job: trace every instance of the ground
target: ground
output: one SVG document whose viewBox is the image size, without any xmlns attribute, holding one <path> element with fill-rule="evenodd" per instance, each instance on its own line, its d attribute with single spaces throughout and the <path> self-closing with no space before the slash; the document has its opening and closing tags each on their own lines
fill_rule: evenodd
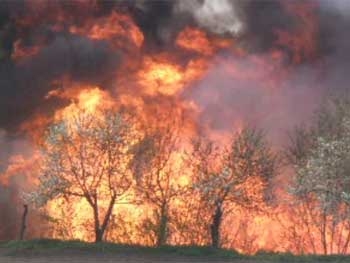
<svg viewBox="0 0 350 263">
<path fill-rule="evenodd" d="M 228 262 L 237 263 L 297 263 L 346 262 L 350 262 L 350 257 L 342 256 L 330 256 L 326 257 L 318 256 L 294 256 L 290 254 L 262 253 L 254 256 L 249 256 L 241 255 L 236 252 L 227 250 L 217 250 L 207 247 L 174 247 L 150 248 L 134 246 L 129 246 L 107 243 L 93 244 L 77 241 L 41 240 L 32 240 L 30 241 L 20 241 L 0 242 L 0 263 L 101 263 L 154 263 L 159 263 L 163 262 L 170 263 L 180 263 L 184 262 L 203 263 L 224 263 Z"/>
<path fill-rule="evenodd" d="M 24 252 L 14 253 L 4 249 L 0 249 L 0 263 L 67 263 L 95 263 L 99 262 L 108 263 L 114 263 L 118 262 L 123 263 L 162 263 L 160 262 L 175 263 L 189 262 L 207 263 L 216 262 L 214 263 L 228 262 L 245 263 L 256 262 L 256 261 L 237 259 L 217 259 L 198 256 L 164 255 L 154 255 L 138 253 L 134 254 L 130 253 L 98 252 L 82 251 L 78 249 L 65 249 L 58 251 Z"/>
</svg>

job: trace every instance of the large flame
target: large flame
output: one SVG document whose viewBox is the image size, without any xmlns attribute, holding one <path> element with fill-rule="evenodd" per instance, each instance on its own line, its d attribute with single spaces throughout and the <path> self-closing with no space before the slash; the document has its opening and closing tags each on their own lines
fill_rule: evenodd
<svg viewBox="0 0 350 263">
<path fill-rule="evenodd" d="M 107 17 L 103 17 L 99 19 L 94 19 L 89 21 L 82 26 L 70 26 L 70 32 L 73 33 L 83 35 L 88 37 L 92 39 L 101 40 L 109 40 L 112 45 L 116 48 L 126 48 L 130 45 L 134 45 L 139 48 L 142 46 L 144 39 L 142 32 L 139 29 L 133 22 L 131 18 L 126 14 L 113 12 Z"/>
<path fill-rule="evenodd" d="M 125 60 L 115 74 L 115 86 L 107 92 L 107 87 L 101 87 L 65 80 L 63 86 L 48 93 L 45 99 L 58 98 L 66 102 L 63 106 L 57 107 L 53 114 L 39 113 L 21 126 L 37 143 L 42 138 L 44 129 L 54 121 L 71 119 L 77 111 L 81 109 L 98 114 L 98 107 L 130 108 L 143 123 L 153 123 L 159 121 L 159 114 L 171 118 L 186 118 L 179 126 L 173 128 L 181 131 L 180 141 L 186 148 L 190 137 L 198 134 L 198 126 L 210 137 L 223 144 L 229 140 L 232 131 L 216 131 L 211 129 L 210 124 L 197 118 L 203 110 L 199 104 L 185 94 L 191 90 L 196 88 L 196 84 L 205 78 L 209 70 L 215 68 L 219 64 L 223 67 L 223 71 L 237 81 L 252 81 L 259 84 L 264 81 L 269 92 L 274 92 L 278 83 L 289 73 L 283 66 L 283 53 L 278 47 L 287 48 L 292 52 L 292 63 L 298 63 L 317 54 L 317 48 L 315 42 L 317 31 L 314 5 L 288 2 L 284 4 L 287 11 L 297 16 L 302 25 L 296 25 L 292 32 L 276 29 L 276 46 L 272 47 L 267 56 L 251 55 L 229 37 L 219 37 L 206 32 L 200 28 L 188 26 L 179 32 L 170 51 L 149 51 L 142 50 L 145 40 L 145 36 L 127 12 L 112 12 L 106 16 L 86 19 L 83 23 L 73 23 L 74 17 L 60 10 L 53 17 L 27 17 L 17 22 L 24 28 L 38 20 L 50 21 L 51 29 L 57 31 L 64 29 L 66 24 L 70 24 L 68 32 L 97 41 L 106 41 L 113 49 L 126 51 L 126 57 L 136 61 Z M 288 220 L 290 213 L 282 207 L 271 209 L 270 215 L 258 215 L 252 218 L 247 211 L 232 206 L 233 216 L 228 216 L 223 229 L 226 236 L 235 236 L 232 242 L 225 245 L 245 252 L 252 253 L 260 249 L 283 251 L 293 248 L 280 242 L 284 229 L 277 221 L 282 220 L 289 228 Z M 45 208 L 49 216 L 59 220 L 53 231 L 45 234 L 55 238 L 72 238 L 92 241 L 91 228 L 91 209 L 86 201 L 75 199 L 69 203 L 62 198 L 50 202 Z M 138 227 L 137 222 L 153 215 L 152 209 L 146 206 L 129 204 L 118 206 L 118 212 L 114 215 L 117 223 L 121 218 L 126 225 L 122 228 L 112 228 L 107 235 L 110 239 L 121 242 L 152 245 L 151 240 L 134 230 Z M 45 47 L 46 42 L 40 39 L 36 39 L 36 45 L 26 46 L 20 39 L 15 42 L 13 58 L 19 62 L 36 55 Z M 174 155 L 172 162 L 174 172 L 178 173 L 174 184 L 188 185 L 191 181 L 191 174 L 185 166 L 186 151 L 178 151 Z M 8 178 L 22 168 L 28 171 L 31 163 L 16 155 L 6 172 Z M 175 200 L 180 220 L 195 223 L 196 217 L 186 219 L 187 205 L 197 206 L 190 197 L 187 204 L 182 200 Z M 171 242 L 179 244 L 190 244 L 193 240 L 176 232 L 172 237 Z M 247 182 L 252 193 L 259 192 L 260 186 L 258 181 Z M 230 127 L 239 130 L 241 121 L 238 117 Z M 249 68 L 238 62 L 243 56 L 249 63 Z M 82 2 L 82 12 L 88 12 L 90 8 Z M 216 56 L 221 52 L 228 55 L 229 59 Z M 214 102 L 216 94 L 206 94 Z M 205 239 L 195 240 L 198 244 L 205 244 Z M 33 0 L 33 8 L 41 4 Z"/>
</svg>

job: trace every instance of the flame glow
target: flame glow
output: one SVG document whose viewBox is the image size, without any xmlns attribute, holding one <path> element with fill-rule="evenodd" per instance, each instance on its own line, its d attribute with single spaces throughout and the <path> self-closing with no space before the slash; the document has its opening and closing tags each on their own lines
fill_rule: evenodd
<svg viewBox="0 0 350 263">
<path fill-rule="evenodd" d="M 291 59 L 294 64 L 302 63 L 306 59 L 317 55 L 317 45 L 315 41 L 317 33 L 315 5 L 283 1 L 283 7 L 297 18 L 300 24 L 288 31 L 276 29 L 276 45 L 264 55 L 252 55 L 232 37 L 218 36 L 193 26 L 186 26 L 177 35 L 170 50 L 149 50 L 145 47 L 146 37 L 128 12 L 111 12 L 107 15 L 90 18 L 73 24 L 74 16 L 66 14 L 64 10 L 59 9 L 52 17 L 27 17 L 16 22 L 23 28 L 43 19 L 54 32 L 67 30 L 74 35 L 109 44 L 113 50 L 122 51 L 125 58 L 112 77 L 114 81 L 105 87 L 65 80 L 62 88 L 52 90 L 46 95 L 45 100 L 58 99 L 64 102 L 53 109 L 53 113 L 40 112 L 22 124 L 21 128 L 36 142 L 42 139 L 45 128 L 55 121 L 70 119 L 79 109 L 98 114 L 98 108 L 102 107 L 107 108 L 111 107 L 132 109 L 133 114 L 143 123 L 157 123 L 163 115 L 171 119 L 183 118 L 184 122 L 173 130 L 181 130 L 180 142 L 185 148 L 191 136 L 199 134 L 199 130 L 222 144 L 228 142 L 233 131 L 213 129 L 207 119 L 198 117 L 206 110 L 199 101 L 206 100 L 211 102 L 209 106 L 217 105 L 221 106 L 216 93 L 208 93 L 196 101 L 188 94 L 192 91 L 196 91 L 200 82 L 207 79 L 209 72 L 215 72 L 215 68 L 219 65 L 232 82 L 232 91 L 241 83 L 252 83 L 257 86 L 264 84 L 262 93 L 272 94 L 289 73 L 288 68 L 283 66 L 284 54 L 282 50 L 286 48 L 292 53 Z M 249 253 L 253 253 L 260 249 L 279 251 L 298 251 L 293 245 L 280 242 L 284 229 L 278 221 L 282 221 L 288 228 L 290 212 L 282 207 L 272 208 L 269 215 L 258 215 L 251 217 L 248 212 L 233 206 L 231 216 L 227 215 L 223 229 L 224 235 L 232 237 L 226 247 Z M 91 209 L 86 201 L 75 198 L 70 202 L 61 198 L 49 202 L 45 209 L 50 217 L 59 220 L 53 229 L 44 234 L 54 238 L 92 240 L 92 216 Z M 150 245 L 155 243 L 141 231 L 135 230 L 140 228 L 139 223 L 148 218 L 154 219 L 154 211 L 148 205 L 118 205 L 112 221 L 125 223 L 122 227 L 117 223 L 109 229 L 107 237 L 112 241 Z M 172 167 L 176 177 L 172 184 L 187 185 L 191 183 L 191 175 L 184 161 L 186 154 L 182 151 L 176 151 L 172 161 Z M 186 210 L 187 206 L 198 207 L 194 197 L 187 200 L 175 200 L 173 215 L 177 215 L 179 222 L 196 225 L 196 220 L 208 219 L 206 214 L 200 219 Z M 37 38 L 36 45 L 26 46 L 19 40 L 15 40 L 13 58 L 17 63 L 33 57 L 45 47 L 45 41 Z M 29 172 L 35 158 L 25 161 L 22 156 L 13 156 L 4 177 L 8 182 L 21 168 Z M 206 244 L 208 241 L 201 237 L 194 237 L 177 230 L 172 236 L 170 242 L 174 244 Z M 243 118 L 238 110 L 234 114 L 237 118 L 226 125 L 237 132 L 242 126 Z M 248 183 L 252 195 L 262 190 L 259 181 L 253 180 Z M 81 0 L 81 13 L 88 13 L 96 8 L 96 3 L 89 5 Z M 221 111 L 223 119 L 236 109 L 227 108 Z M 38 13 L 43 12 L 39 1 L 32 1 L 32 8 L 38 8 Z M 28 175 L 28 185 L 36 185 L 32 175 Z M 58 82 L 70 77 L 60 75 Z M 208 230 L 198 227 L 198 233 Z M 101 202 L 102 207 L 106 207 L 107 203 Z"/>
</svg>

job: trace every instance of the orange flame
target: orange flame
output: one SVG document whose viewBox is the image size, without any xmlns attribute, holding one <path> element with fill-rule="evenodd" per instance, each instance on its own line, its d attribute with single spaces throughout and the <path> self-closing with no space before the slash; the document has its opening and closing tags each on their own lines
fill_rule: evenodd
<svg viewBox="0 0 350 263">
<path fill-rule="evenodd" d="M 92 39 L 101 40 L 109 40 L 112 45 L 116 48 L 124 48 L 131 44 L 139 48 L 143 45 L 144 37 L 142 33 L 132 20 L 127 14 L 113 12 L 107 17 L 102 17 L 99 19 L 94 19 L 89 21 L 82 26 L 71 26 L 69 30 L 72 33 L 87 36 Z"/>
<path fill-rule="evenodd" d="M 114 11 L 107 16 L 86 19 L 84 23 L 77 23 L 69 27 L 69 33 L 85 36 L 91 39 L 107 41 L 115 50 L 121 49 L 130 53 L 139 52 L 140 58 L 134 61 L 125 61 L 115 74 L 116 82 L 115 89 L 110 93 L 99 87 L 84 84 L 67 82 L 62 89 L 57 89 L 48 93 L 46 99 L 56 97 L 69 102 L 68 105 L 59 107 L 50 115 L 41 112 L 32 119 L 23 124 L 22 128 L 38 142 L 42 137 L 44 129 L 53 122 L 64 119 L 69 120 L 80 108 L 94 114 L 99 107 L 128 107 L 134 110 L 136 115 L 145 123 L 159 122 L 159 114 L 175 114 L 177 118 L 186 112 L 183 127 L 173 127 L 182 131 L 181 143 L 186 146 L 187 138 L 197 134 L 198 125 L 208 133 L 210 138 L 223 143 L 229 141 L 231 132 L 215 132 L 199 122 L 198 116 L 202 110 L 193 100 L 181 96 L 197 82 L 204 78 L 214 64 L 213 59 L 218 52 L 224 50 L 235 58 L 245 58 L 253 67 L 243 67 L 234 60 L 218 59 L 225 72 L 236 80 L 253 80 L 257 82 L 266 82 L 266 86 L 274 88 L 279 79 L 283 79 L 288 72 L 280 67 L 283 55 L 281 51 L 274 50 L 264 56 L 256 55 L 247 56 L 246 52 L 232 39 L 212 35 L 198 28 L 187 26 L 177 35 L 172 52 L 148 52 L 143 50 L 144 42 L 143 33 L 128 14 Z M 274 217 L 269 215 L 259 215 L 249 218 L 249 213 L 232 206 L 232 211 L 236 212 L 233 217 L 228 215 L 223 227 L 225 236 L 236 237 L 231 244 L 226 244 L 226 248 L 234 248 L 247 253 L 253 253 L 260 249 L 266 249 L 285 252 L 289 248 L 280 242 L 283 230 Z M 318 29 L 316 23 L 315 6 L 306 3 L 282 2 L 286 9 L 297 17 L 300 24 L 291 32 L 275 30 L 278 38 L 276 44 L 292 50 L 294 63 L 300 63 L 306 58 L 314 57 L 317 53 L 316 37 Z M 50 236 L 57 238 L 77 238 L 87 240 L 92 240 L 90 228 L 92 221 L 90 207 L 85 201 L 77 200 L 68 204 L 63 198 L 50 202 L 46 208 L 49 215 L 61 220 Z M 153 244 L 145 235 L 135 232 L 138 220 L 153 216 L 153 211 L 147 206 L 130 205 L 118 207 L 123 215 L 116 212 L 114 216 L 121 216 L 127 223 L 124 229 L 113 228 L 109 234 L 111 240 L 141 244 Z M 175 183 L 186 185 L 191 182 L 191 175 L 184 163 L 185 155 L 184 151 L 176 151 L 172 161 L 173 168 L 180 174 Z M 13 58 L 17 60 L 25 59 L 38 53 L 42 47 L 41 43 L 29 48 L 24 47 L 22 41 L 16 40 Z M 8 178 L 22 169 L 29 171 L 32 163 L 13 157 L 13 164 L 7 169 Z M 180 219 L 195 225 L 195 217 L 187 219 L 186 205 L 196 201 L 189 197 L 184 206 L 184 200 L 176 200 L 176 208 L 180 210 Z M 61 10 L 57 14 L 53 14 L 55 22 L 51 26 L 56 30 L 62 30 L 65 20 L 74 21 L 73 17 Z M 283 222 L 287 222 L 292 213 L 279 208 L 269 211 L 279 215 Z M 191 244 L 190 238 L 182 238 L 180 234 L 175 233 L 172 242 L 178 244 Z M 249 182 L 253 194 L 261 189 L 258 181 Z M 34 22 L 28 17 L 19 23 L 24 26 Z M 234 130 L 238 131 L 241 127 L 241 120 L 235 120 Z M 206 244 L 205 238 L 200 237 L 197 243 Z M 121 238 L 121 232 L 127 232 L 128 238 Z M 205 94 L 214 101 L 214 94 Z M 40 6 L 37 1 L 32 1 L 34 6 Z M 85 12 L 91 8 L 84 7 Z M 207 230 L 199 229 L 201 233 Z M 208 219 L 204 217 L 199 220 Z"/>
</svg>

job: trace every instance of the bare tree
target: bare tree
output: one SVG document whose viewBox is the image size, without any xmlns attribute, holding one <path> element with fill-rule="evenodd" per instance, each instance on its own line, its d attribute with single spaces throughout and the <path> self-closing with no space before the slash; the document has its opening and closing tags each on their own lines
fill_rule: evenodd
<svg viewBox="0 0 350 263">
<path fill-rule="evenodd" d="M 129 164 L 133 157 L 130 150 L 137 141 L 131 125 L 123 115 L 116 113 L 111 110 L 102 110 L 92 113 L 80 111 L 71 118 L 49 126 L 43 146 L 38 190 L 27 195 L 26 199 L 39 205 L 44 205 L 47 201 L 61 196 L 85 199 L 92 209 L 94 224 L 95 242 L 101 242 L 109 222 L 116 202 L 125 196 L 132 185 L 132 178 L 129 168 Z"/>
<path fill-rule="evenodd" d="M 27 227 L 27 225 L 25 224 L 27 224 L 26 220 L 28 212 L 28 205 L 26 204 L 24 204 L 23 207 L 24 208 L 21 222 L 21 226 L 20 231 L 19 240 L 23 240 L 25 235 L 25 231 Z"/>
<path fill-rule="evenodd" d="M 151 125 L 146 129 L 144 138 L 138 146 L 136 150 L 133 166 L 134 173 L 136 180 L 136 186 L 138 194 L 144 204 L 150 206 L 154 212 L 154 218 L 150 219 L 146 222 L 148 229 L 153 229 L 153 233 L 155 238 L 155 245 L 160 246 L 165 245 L 167 241 L 169 233 L 170 212 L 172 202 L 184 193 L 185 188 L 178 179 L 178 174 L 174 166 L 176 161 L 175 157 L 175 153 L 178 148 L 179 139 L 178 134 L 178 130 L 179 126 L 176 120 L 166 119 L 158 120 L 158 124 L 153 127 Z"/>
<path fill-rule="evenodd" d="M 197 181 L 194 186 L 200 193 L 202 201 L 211 212 L 210 234 L 212 246 L 216 248 L 221 247 L 220 230 L 223 219 L 224 212 L 227 212 L 229 205 L 232 204 L 244 207 L 257 209 L 265 200 L 270 180 L 277 173 L 277 159 L 264 139 L 263 135 L 260 131 L 247 127 L 235 135 L 229 147 L 220 152 L 211 142 L 202 142 L 194 144 L 194 165 Z"/>
<path fill-rule="evenodd" d="M 282 214 L 276 215 L 281 217 L 280 224 L 285 230 L 281 238 L 286 241 L 288 245 L 287 249 L 299 254 L 321 254 L 343 254 L 347 253 L 349 247 L 350 231 L 349 226 L 349 222 L 345 217 L 343 223 L 338 219 L 341 218 L 342 211 L 333 215 L 329 214 L 324 210 L 320 209 L 319 205 L 311 195 L 299 199 L 290 200 L 289 205 L 285 208 L 286 214 Z M 285 218 L 287 214 L 289 218 Z"/>
</svg>

